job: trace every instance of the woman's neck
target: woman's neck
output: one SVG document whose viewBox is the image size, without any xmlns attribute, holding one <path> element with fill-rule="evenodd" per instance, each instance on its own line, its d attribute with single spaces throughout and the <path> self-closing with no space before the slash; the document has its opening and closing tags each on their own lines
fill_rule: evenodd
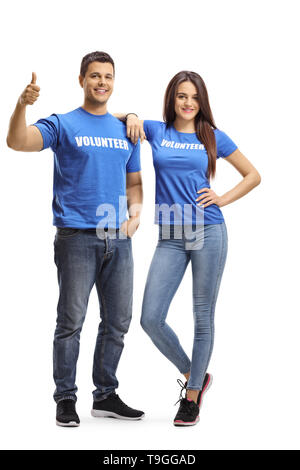
<svg viewBox="0 0 300 470">
<path fill-rule="evenodd" d="M 173 124 L 175 128 L 178 132 L 191 133 L 195 133 L 196 131 L 195 127 L 195 123 L 194 119 L 190 121 L 186 121 L 185 119 L 176 118 Z"/>
</svg>

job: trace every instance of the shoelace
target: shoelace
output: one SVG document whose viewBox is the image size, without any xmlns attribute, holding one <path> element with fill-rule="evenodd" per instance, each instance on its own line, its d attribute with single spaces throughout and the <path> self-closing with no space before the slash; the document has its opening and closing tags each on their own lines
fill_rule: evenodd
<svg viewBox="0 0 300 470">
<path fill-rule="evenodd" d="M 183 390 L 187 389 L 186 388 L 185 384 L 179 379 L 177 379 L 177 381 L 181 388 L 179 399 L 177 401 L 174 405 L 175 407 L 177 404 L 177 403 L 183 400 L 186 400 L 186 398 L 182 396 Z"/>
<path fill-rule="evenodd" d="M 194 402 L 193 401 L 189 401 L 185 398 L 182 398 L 180 402 L 180 406 L 178 412 L 179 413 L 186 413 L 186 412 L 190 413 L 194 406 Z"/>
</svg>

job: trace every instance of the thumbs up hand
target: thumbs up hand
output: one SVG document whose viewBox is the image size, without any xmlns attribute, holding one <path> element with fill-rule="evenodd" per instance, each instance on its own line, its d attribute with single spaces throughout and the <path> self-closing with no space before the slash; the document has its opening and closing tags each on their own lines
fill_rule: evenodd
<svg viewBox="0 0 300 470">
<path fill-rule="evenodd" d="M 38 99 L 39 95 L 40 87 L 36 85 L 36 83 L 37 77 L 35 72 L 32 72 L 32 78 L 31 82 L 25 89 L 21 95 L 19 99 L 20 104 L 25 106 L 29 104 L 30 105 L 34 104 L 34 102 Z"/>
<path fill-rule="evenodd" d="M 35 86 L 36 82 L 37 77 L 35 72 L 32 72 L 32 77 L 31 84 L 34 84 Z"/>
</svg>

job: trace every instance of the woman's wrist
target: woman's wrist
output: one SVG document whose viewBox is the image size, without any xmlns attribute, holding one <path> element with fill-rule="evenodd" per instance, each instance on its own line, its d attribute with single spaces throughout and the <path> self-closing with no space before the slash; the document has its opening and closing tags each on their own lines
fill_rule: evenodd
<svg viewBox="0 0 300 470">
<path fill-rule="evenodd" d="M 125 116 L 125 122 L 127 122 L 128 116 L 132 116 L 133 114 L 138 120 L 138 115 L 135 113 L 127 113 Z"/>
<path fill-rule="evenodd" d="M 227 193 L 219 197 L 220 203 L 219 202 L 219 207 L 223 207 L 229 204 L 230 203 L 230 199 L 229 201 L 227 197 L 226 199 L 226 195 Z"/>
</svg>

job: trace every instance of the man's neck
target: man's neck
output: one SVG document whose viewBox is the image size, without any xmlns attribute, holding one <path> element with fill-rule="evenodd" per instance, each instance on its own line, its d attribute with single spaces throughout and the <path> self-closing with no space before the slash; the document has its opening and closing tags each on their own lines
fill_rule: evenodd
<svg viewBox="0 0 300 470">
<path fill-rule="evenodd" d="M 104 104 L 92 104 L 88 102 L 85 101 L 82 107 L 84 110 L 92 114 L 99 115 L 103 115 L 107 113 L 107 108 L 106 103 Z"/>
</svg>

